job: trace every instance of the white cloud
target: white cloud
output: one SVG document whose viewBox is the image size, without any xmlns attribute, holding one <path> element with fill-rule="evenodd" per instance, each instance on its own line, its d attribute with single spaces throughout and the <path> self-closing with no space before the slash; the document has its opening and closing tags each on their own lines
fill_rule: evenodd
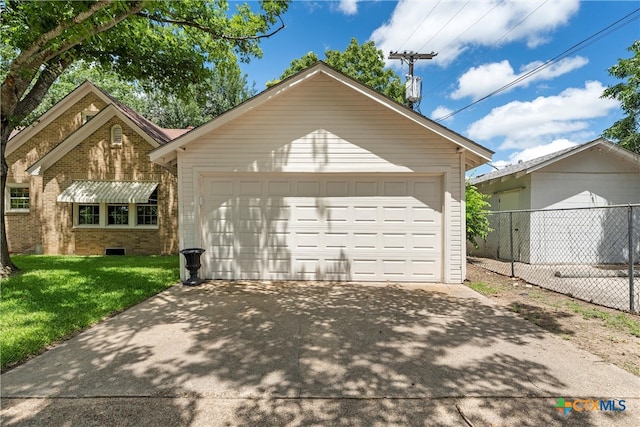
<svg viewBox="0 0 640 427">
<path fill-rule="evenodd" d="M 524 162 L 533 159 L 578 145 L 579 144 L 565 139 L 556 139 L 550 143 L 535 146 L 511 154 L 507 160 L 500 160 L 492 163 L 493 165 L 499 169 L 518 162 L 520 161 Z"/>
<path fill-rule="evenodd" d="M 552 0 L 544 3 L 518 0 L 494 0 L 465 2 L 461 0 L 444 0 L 437 3 L 420 0 L 400 0 L 388 22 L 374 31 L 370 39 L 384 52 L 394 51 L 439 52 L 433 61 L 445 67 L 468 47 L 473 45 L 488 46 L 501 45 L 517 41 L 525 41 L 529 47 L 534 47 L 547 41 L 550 33 L 567 22 L 579 10 L 579 0 Z"/>
<path fill-rule="evenodd" d="M 520 73 L 516 73 L 507 60 L 496 63 L 487 64 L 471 68 L 458 79 L 458 87 L 450 96 L 454 99 L 460 99 L 466 97 L 470 97 L 475 101 L 512 82 L 519 78 L 523 79 L 501 93 L 505 93 L 516 87 L 525 87 L 537 82 L 552 79 L 588 64 L 588 59 L 578 56 L 569 58 L 565 58 L 542 69 L 529 77 L 523 78 L 527 73 L 542 65 L 543 61 L 535 61 L 523 66 Z"/>
<path fill-rule="evenodd" d="M 347 15 L 353 15 L 357 13 L 357 7 L 358 9 L 357 3 L 362 0 L 340 0 L 339 2 L 338 9 L 342 12 Z"/>
<path fill-rule="evenodd" d="M 502 136 L 504 140 L 498 149 L 525 149 L 544 143 L 552 139 L 563 138 L 583 132 L 588 128 L 590 119 L 606 116 L 612 110 L 620 106 L 616 100 L 600 98 L 605 88 L 599 81 L 588 81 L 583 88 L 569 88 L 554 96 L 540 97 L 528 102 L 514 101 L 494 109 L 485 117 L 471 124 L 467 132 L 470 138 L 483 141 Z"/>
<path fill-rule="evenodd" d="M 433 120 L 436 120 L 440 118 L 448 115 L 454 111 L 444 106 L 438 106 L 437 108 L 433 110 L 430 116 Z M 450 117 L 447 119 L 443 121 L 445 122 L 451 122 L 453 118 L 454 117 Z"/>
</svg>

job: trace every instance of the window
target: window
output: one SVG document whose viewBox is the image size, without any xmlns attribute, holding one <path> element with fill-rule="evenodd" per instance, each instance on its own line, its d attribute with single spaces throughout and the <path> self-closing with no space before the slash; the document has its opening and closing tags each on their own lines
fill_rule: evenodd
<svg viewBox="0 0 640 427">
<path fill-rule="evenodd" d="M 129 205 L 107 205 L 107 225 L 125 225 L 129 224 Z"/>
<path fill-rule="evenodd" d="M 114 146 L 121 146 L 122 144 L 123 139 L 122 128 L 120 125 L 113 125 L 111 129 L 111 145 Z"/>
<path fill-rule="evenodd" d="M 78 205 L 78 218 L 77 225 L 100 225 L 100 205 Z"/>
<path fill-rule="evenodd" d="M 8 205 L 10 211 L 28 211 L 30 207 L 29 187 L 24 187 L 11 186 L 9 189 L 9 201 Z"/>
<path fill-rule="evenodd" d="M 98 111 L 83 111 L 82 114 L 82 124 L 85 124 L 97 115 Z"/>
<path fill-rule="evenodd" d="M 151 192 L 145 203 L 125 203 L 121 193 L 106 192 L 97 197 L 88 197 L 84 194 L 90 194 L 91 187 L 78 187 L 71 191 L 67 191 L 66 195 L 60 201 L 72 201 L 73 221 L 74 227 L 82 228 L 145 229 L 157 229 L 159 222 L 158 192 L 155 183 L 146 184 L 145 196 Z M 113 200 L 114 203 L 97 201 L 102 197 L 106 200 Z M 119 191 L 133 191 L 133 189 L 125 188 Z M 81 198 L 84 200 L 74 201 L 74 198 Z M 146 200 L 138 198 L 139 202 Z"/>
<path fill-rule="evenodd" d="M 158 217 L 157 194 L 157 188 L 152 194 L 149 199 L 148 204 L 138 204 L 136 210 L 137 210 L 136 221 L 137 225 L 158 225 Z"/>
</svg>

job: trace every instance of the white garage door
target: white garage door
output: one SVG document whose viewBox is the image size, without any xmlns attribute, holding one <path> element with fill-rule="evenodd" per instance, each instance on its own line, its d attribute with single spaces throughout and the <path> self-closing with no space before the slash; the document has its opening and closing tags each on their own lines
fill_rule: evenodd
<svg viewBox="0 0 640 427">
<path fill-rule="evenodd" d="M 442 185 L 440 176 L 412 177 L 385 176 L 296 174 L 293 179 L 288 176 L 256 174 L 243 177 L 203 176 L 200 181 L 202 200 L 200 213 L 203 245 L 206 251 L 202 258 L 204 277 L 216 279 L 276 279 L 394 281 L 442 281 Z"/>
</svg>

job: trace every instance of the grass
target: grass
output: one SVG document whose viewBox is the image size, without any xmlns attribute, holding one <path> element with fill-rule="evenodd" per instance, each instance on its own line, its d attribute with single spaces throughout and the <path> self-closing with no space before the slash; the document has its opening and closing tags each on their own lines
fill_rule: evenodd
<svg viewBox="0 0 640 427">
<path fill-rule="evenodd" d="M 625 330 L 635 336 L 640 337 L 640 321 L 633 318 L 633 316 L 626 313 L 617 313 L 615 314 L 596 308 L 585 306 L 576 302 L 567 302 L 566 305 L 576 313 L 582 315 L 584 319 L 590 319 L 594 318 L 602 320 L 606 326 L 620 330 Z"/>
<path fill-rule="evenodd" d="M 179 261 L 177 256 L 147 256 L 143 257 L 127 256 L 93 256 L 89 257 L 71 256 L 25 256 L 12 256 L 13 261 L 21 270 L 17 275 L 2 279 L 0 301 L 0 366 L 4 369 L 42 351 L 52 343 L 88 327 L 111 315 L 138 303 L 178 282 L 179 278 Z"/>
<path fill-rule="evenodd" d="M 499 293 L 499 288 L 482 282 L 472 282 L 474 283 L 469 283 L 467 284 L 470 288 L 479 293 L 485 296 L 490 296 Z"/>
</svg>

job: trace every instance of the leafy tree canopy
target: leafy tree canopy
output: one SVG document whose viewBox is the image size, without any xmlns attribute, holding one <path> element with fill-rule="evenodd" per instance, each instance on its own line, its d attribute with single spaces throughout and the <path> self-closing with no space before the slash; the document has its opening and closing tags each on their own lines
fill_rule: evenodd
<svg viewBox="0 0 640 427">
<path fill-rule="evenodd" d="M 58 77 L 75 62 L 82 60 L 104 71 L 113 71 L 125 81 L 137 82 L 144 89 L 157 89 L 186 96 L 190 82 L 201 82 L 212 75 L 214 69 L 223 69 L 261 54 L 259 41 L 276 33 L 285 26 L 280 16 L 287 10 L 289 0 L 262 0 L 257 5 L 235 4 L 236 9 L 230 12 L 228 0 L 188 0 L 172 1 L 150 0 L 42 1 L 5 0 L 0 3 L 1 27 L 0 42 L 2 46 L 0 102 L 1 121 L 0 142 L 0 193 L 4 193 L 8 170 L 5 155 L 5 148 L 11 131 L 38 107 Z M 9 257 L 4 221 L 0 223 L 0 275 L 16 269 Z M 4 219 L 4 197 L 0 197 L 0 213 Z"/>
<path fill-rule="evenodd" d="M 637 40 L 630 46 L 628 50 L 633 53 L 632 57 L 625 59 L 620 59 L 617 65 L 612 66 L 609 70 L 610 75 L 624 81 L 613 86 L 608 87 L 603 93 L 603 97 L 611 98 L 620 101 L 622 109 L 626 116 L 622 119 L 616 122 L 609 128 L 603 132 L 603 136 L 615 140 L 622 146 L 630 150 L 640 154 L 640 40 Z"/>
<path fill-rule="evenodd" d="M 158 125 L 167 128 L 185 128 L 191 126 L 196 127 L 227 111 L 256 94 L 255 87 L 248 87 L 246 75 L 242 74 L 240 68 L 236 66 L 214 70 L 213 75 L 201 82 L 191 84 L 187 90 L 188 95 L 186 98 L 164 93 L 160 90 L 154 90 L 145 94 L 141 100 L 144 104 L 138 111 Z"/>
<path fill-rule="evenodd" d="M 385 69 L 384 52 L 376 48 L 372 40 L 360 45 L 356 39 L 352 38 L 345 51 L 325 50 L 325 62 L 330 66 L 342 72 L 398 102 L 404 103 L 404 94 L 405 90 L 400 78 L 392 69 Z M 278 80 L 267 82 L 268 87 L 275 85 L 280 81 L 306 68 L 319 60 L 317 55 L 313 52 L 309 52 L 299 59 L 294 59 Z"/>
</svg>

